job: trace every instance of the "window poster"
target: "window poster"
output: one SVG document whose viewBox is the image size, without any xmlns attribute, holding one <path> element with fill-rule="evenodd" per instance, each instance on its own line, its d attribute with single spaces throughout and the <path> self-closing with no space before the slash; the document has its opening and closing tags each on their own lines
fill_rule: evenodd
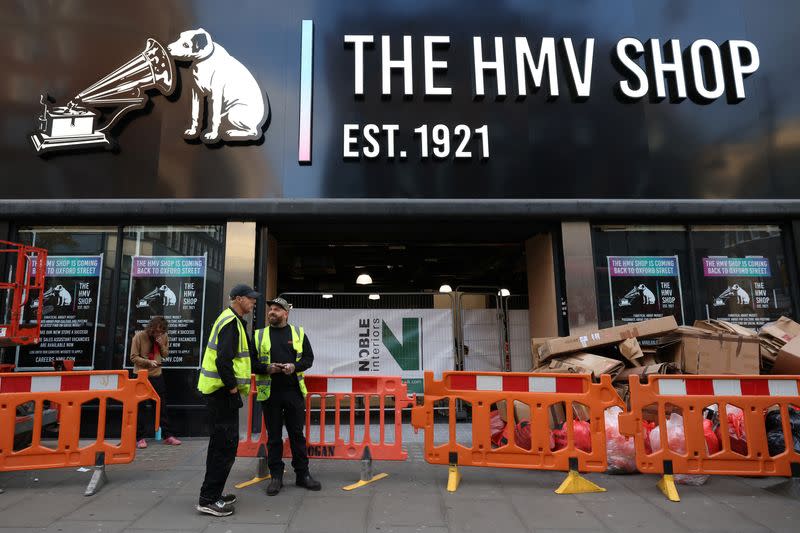
<svg viewBox="0 0 800 533">
<path fill-rule="evenodd" d="M 769 259 L 761 256 L 736 257 L 718 256 L 702 257 L 705 292 L 705 309 L 707 318 L 720 319 L 750 328 L 758 328 L 778 316 L 771 316 L 779 313 L 770 311 L 778 307 Z"/>
<path fill-rule="evenodd" d="M 16 365 L 18 370 L 52 370 L 54 360 L 73 360 L 75 369 L 91 370 L 94 364 L 98 319 L 99 302 L 103 262 L 103 255 L 80 256 L 53 256 L 47 258 L 44 294 L 31 299 L 26 306 L 25 316 L 35 316 L 36 308 L 42 305 L 42 318 L 39 344 L 18 347 Z"/>
<path fill-rule="evenodd" d="M 680 270 L 678 256 L 607 256 L 612 323 L 613 326 L 673 315 L 680 324 L 684 323 Z"/>
<path fill-rule="evenodd" d="M 203 347 L 203 319 L 207 257 L 203 256 L 132 256 L 126 337 L 125 358 L 126 369 L 131 367 L 128 352 L 134 332 L 143 329 L 154 316 L 162 316 L 169 322 L 169 354 L 161 360 L 164 368 L 199 368 Z"/>
</svg>

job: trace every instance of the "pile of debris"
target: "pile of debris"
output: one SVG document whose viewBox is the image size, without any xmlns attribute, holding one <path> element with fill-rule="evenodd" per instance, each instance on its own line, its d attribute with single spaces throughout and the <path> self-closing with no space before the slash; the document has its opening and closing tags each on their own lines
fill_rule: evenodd
<svg viewBox="0 0 800 533">
<path fill-rule="evenodd" d="M 533 373 L 590 373 L 597 381 L 602 374 L 610 375 L 623 400 L 628 399 L 628 376 L 679 373 L 707 375 L 800 374 L 800 324 L 786 317 L 765 325 L 758 332 L 732 323 L 719 320 L 696 321 L 693 326 L 679 326 L 672 315 L 660 318 L 597 330 L 586 334 L 547 339 L 532 339 Z"/>
</svg>

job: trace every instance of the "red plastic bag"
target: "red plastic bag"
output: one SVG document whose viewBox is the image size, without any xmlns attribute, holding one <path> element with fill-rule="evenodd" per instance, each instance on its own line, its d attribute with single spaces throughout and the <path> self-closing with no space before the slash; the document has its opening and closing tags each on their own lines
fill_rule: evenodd
<svg viewBox="0 0 800 533">
<path fill-rule="evenodd" d="M 573 421 L 573 431 L 575 443 L 575 447 L 580 450 L 587 452 L 591 452 L 591 428 L 588 422 L 577 419 Z M 568 444 L 568 430 L 566 426 L 567 422 L 565 422 L 560 429 L 551 430 L 551 450 L 555 451 L 566 448 Z"/>
<path fill-rule="evenodd" d="M 704 435 L 706 442 L 707 452 L 710 454 L 714 454 L 720 451 L 720 445 L 719 440 L 716 434 L 713 429 L 713 422 L 708 419 L 703 419 L 703 429 Z"/>
<path fill-rule="evenodd" d="M 605 411 L 605 426 L 608 472 L 612 474 L 620 474 L 633 473 L 637 471 L 636 463 L 634 439 L 620 434 L 618 424 L 618 415 L 622 412 L 621 408 L 615 406 Z"/>
<path fill-rule="evenodd" d="M 748 450 L 744 420 L 744 413 L 740 408 L 731 405 L 727 405 L 726 410 L 731 451 L 747 456 Z M 717 427 L 717 435 L 719 442 L 723 442 L 723 438 L 721 434 L 722 425 Z"/>
<path fill-rule="evenodd" d="M 652 431 L 656 425 L 654 422 L 650 422 L 643 420 L 642 423 L 644 435 L 644 446 L 646 454 L 652 454 L 653 452 L 650 442 L 650 435 Z"/>
</svg>

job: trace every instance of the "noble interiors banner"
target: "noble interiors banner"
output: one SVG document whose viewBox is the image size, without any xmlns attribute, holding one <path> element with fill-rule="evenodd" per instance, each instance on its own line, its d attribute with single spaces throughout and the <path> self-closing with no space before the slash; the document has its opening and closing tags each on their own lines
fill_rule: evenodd
<svg viewBox="0 0 800 533">
<path fill-rule="evenodd" d="M 423 374 L 428 369 L 438 376 L 444 371 L 454 369 L 454 342 L 451 310 L 427 309 L 369 309 L 341 310 L 295 309 L 290 314 L 289 323 L 305 328 L 315 356 L 314 365 L 308 374 L 359 375 L 379 374 L 384 375 L 400 375 L 408 385 L 411 392 L 422 392 Z"/>
<path fill-rule="evenodd" d="M 45 288 L 43 295 L 30 301 L 25 312 L 25 316 L 34 316 L 37 306 L 42 306 L 41 340 L 38 345 L 18 347 L 16 366 L 20 370 L 52 369 L 53 360 L 73 360 L 75 369 L 92 369 L 94 361 L 98 315 L 98 303 L 100 292 L 103 262 L 103 255 L 88 256 L 51 256 L 47 257 Z"/>
<path fill-rule="evenodd" d="M 163 368 L 199 368 L 203 346 L 203 319 L 207 256 L 134 256 L 132 260 L 126 338 L 125 364 L 127 369 L 131 366 L 128 356 L 129 344 L 134 332 L 143 329 L 154 316 L 162 316 L 169 322 L 169 355 L 163 359 Z"/>
</svg>

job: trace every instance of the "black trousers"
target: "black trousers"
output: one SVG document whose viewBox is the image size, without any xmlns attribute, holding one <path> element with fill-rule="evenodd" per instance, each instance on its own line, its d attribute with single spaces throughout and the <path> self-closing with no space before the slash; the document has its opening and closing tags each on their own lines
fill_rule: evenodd
<svg viewBox="0 0 800 533">
<path fill-rule="evenodd" d="M 154 436 L 154 425 L 155 411 L 154 406 L 155 402 L 148 400 L 139 403 L 137 419 L 137 440 L 148 437 Z M 167 438 L 174 435 L 169 420 L 166 407 L 165 384 L 163 375 L 149 378 L 150 382 L 160 398 L 160 424 L 162 431 L 162 437 Z"/>
<path fill-rule="evenodd" d="M 284 423 L 289 437 L 292 454 L 292 466 L 298 476 L 307 474 L 309 469 L 306 442 L 303 432 L 305 423 L 305 401 L 298 387 L 294 387 L 279 389 L 273 389 L 268 400 L 261 402 L 262 408 L 265 416 L 268 436 L 268 466 L 272 477 L 282 477 L 285 465 L 282 459 L 283 445 L 282 430 Z"/>
<path fill-rule="evenodd" d="M 210 435 L 206 465 L 206 472 L 199 499 L 201 504 L 209 504 L 217 501 L 221 496 L 230 471 L 235 461 L 238 446 L 239 430 L 238 410 L 243 405 L 239 394 L 231 394 L 228 390 L 220 389 L 205 396 L 208 408 Z"/>
</svg>

